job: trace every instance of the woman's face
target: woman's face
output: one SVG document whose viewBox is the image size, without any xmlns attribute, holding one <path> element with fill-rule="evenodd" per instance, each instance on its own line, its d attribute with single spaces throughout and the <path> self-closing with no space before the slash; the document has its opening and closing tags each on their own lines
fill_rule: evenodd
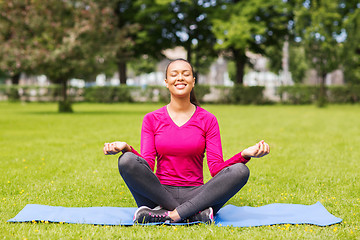
<svg viewBox="0 0 360 240">
<path fill-rule="evenodd" d="M 195 79 L 192 72 L 192 68 L 189 63 L 185 62 L 187 61 L 178 60 L 173 62 L 168 66 L 166 79 L 165 80 L 166 86 L 169 90 L 172 95 L 174 96 L 183 97 L 189 95 L 194 86 L 195 82 Z"/>
</svg>

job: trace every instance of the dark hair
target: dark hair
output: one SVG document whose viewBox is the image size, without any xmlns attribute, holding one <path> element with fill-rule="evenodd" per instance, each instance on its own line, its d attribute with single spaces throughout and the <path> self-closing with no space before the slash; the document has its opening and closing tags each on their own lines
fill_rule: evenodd
<svg viewBox="0 0 360 240">
<path fill-rule="evenodd" d="M 168 69 L 171 64 L 176 61 L 183 61 L 189 64 L 191 68 L 192 74 L 195 78 L 195 75 L 193 67 L 189 61 L 185 59 L 181 58 L 176 58 L 178 59 L 171 60 L 167 66 L 165 72 L 165 79 L 167 79 L 167 75 Z M 190 102 L 196 106 L 200 106 L 200 105 L 196 97 L 194 90 L 194 88 L 193 88 L 190 93 Z"/>
</svg>

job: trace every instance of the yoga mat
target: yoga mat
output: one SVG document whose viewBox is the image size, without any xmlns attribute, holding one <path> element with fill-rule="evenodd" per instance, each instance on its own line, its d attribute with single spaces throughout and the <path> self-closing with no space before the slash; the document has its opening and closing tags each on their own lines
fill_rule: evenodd
<svg viewBox="0 0 360 240">
<path fill-rule="evenodd" d="M 311 224 L 321 226 L 325 226 L 339 223 L 343 220 L 336 217 L 329 213 L 321 203 L 319 202 L 312 205 L 290 204 L 279 203 L 271 204 L 259 207 L 239 207 L 232 205 L 227 205 L 218 212 L 215 217 L 215 224 L 218 226 L 228 226 L 241 227 L 258 226 L 280 224 Z M 121 225 L 128 226 L 133 225 L 133 214 L 137 208 L 111 207 L 86 207 L 82 208 L 74 207 L 66 207 L 52 206 L 32 204 L 28 204 L 13 218 L 7 222 L 16 222 L 43 221 L 85 224 L 104 225 Z M 169 225 L 185 225 L 180 223 Z M 155 225 L 153 223 L 144 225 Z"/>
</svg>

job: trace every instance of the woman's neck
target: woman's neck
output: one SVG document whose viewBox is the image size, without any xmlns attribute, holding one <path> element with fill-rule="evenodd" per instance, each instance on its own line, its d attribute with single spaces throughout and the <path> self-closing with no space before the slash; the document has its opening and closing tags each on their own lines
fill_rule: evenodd
<svg viewBox="0 0 360 240">
<path fill-rule="evenodd" d="M 187 123 L 191 118 L 195 112 L 196 110 L 196 106 L 191 103 L 187 98 L 185 102 L 185 100 L 176 98 L 172 98 L 170 102 L 167 106 L 167 111 L 170 117 L 175 124 L 179 127 L 180 127 Z"/>
<path fill-rule="evenodd" d="M 173 98 L 172 96 L 170 103 L 168 104 L 168 108 L 170 111 L 179 112 L 184 112 L 193 111 L 193 110 L 195 106 L 190 102 L 189 98 Z"/>
</svg>

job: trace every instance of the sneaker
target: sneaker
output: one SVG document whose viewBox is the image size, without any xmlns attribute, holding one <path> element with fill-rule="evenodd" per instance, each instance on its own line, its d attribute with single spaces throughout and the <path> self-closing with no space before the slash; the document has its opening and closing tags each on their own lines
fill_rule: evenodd
<svg viewBox="0 0 360 240">
<path fill-rule="evenodd" d="M 210 207 L 190 217 L 185 221 L 189 223 L 194 222 L 202 222 L 208 224 L 210 224 L 214 222 L 214 220 L 213 209 Z"/>
<path fill-rule="evenodd" d="M 168 216 L 168 210 L 161 208 L 157 207 L 153 209 L 148 208 L 150 207 L 145 206 L 141 206 L 141 207 L 137 209 L 134 215 L 133 221 L 136 223 L 144 224 L 145 223 L 170 223 L 172 219 Z"/>
</svg>

